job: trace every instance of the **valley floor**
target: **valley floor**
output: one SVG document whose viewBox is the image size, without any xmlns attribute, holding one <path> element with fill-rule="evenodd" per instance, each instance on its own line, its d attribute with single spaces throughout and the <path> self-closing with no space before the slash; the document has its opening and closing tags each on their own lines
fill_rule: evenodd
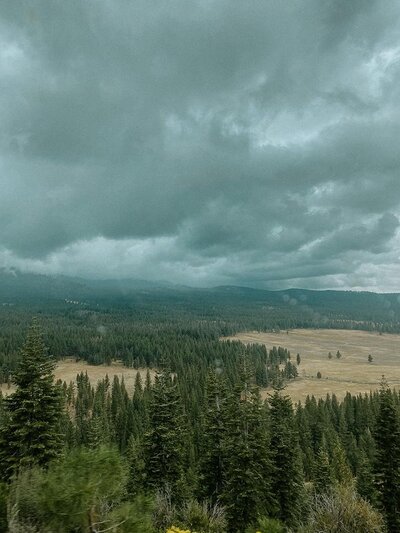
<svg viewBox="0 0 400 533">
<path fill-rule="evenodd" d="M 289 349 L 294 363 L 296 359 L 296 353 L 300 354 L 301 362 L 298 368 L 299 377 L 289 382 L 287 387 L 287 391 L 294 401 L 304 401 L 308 394 L 318 397 L 325 397 L 327 393 L 335 393 L 340 399 L 348 392 L 355 394 L 368 392 L 378 388 L 383 374 L 392 388 L 398 388 L 400 384 L 400 334 L 382 334 L 355 330 L 311 329 L 297 329 L 275 333 L 267 333 L 249 332 L 241 333 L 228 338 L 232 340 L 239 340 L 245 343 L 263 343 L 269 349 L 280 346 Z M 373 358 L 372 364 L 367 361 L 369 353 Z M 270 391 L 265 390 L 261 392 L 265 398 Z M 338 349 L 342 355 L 339 360 L 336 356 Z M 317 372 L 321 372 L 321 379 L 317 378 Z M 327 358 L 330 351 L 332 355 L 332 359 Z"/>
</svg>

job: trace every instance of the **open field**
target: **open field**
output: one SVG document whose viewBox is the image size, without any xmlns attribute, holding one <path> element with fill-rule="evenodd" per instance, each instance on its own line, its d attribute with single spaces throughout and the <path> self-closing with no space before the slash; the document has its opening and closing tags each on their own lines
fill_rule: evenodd
<svg viewBox="0 0 400 533">
<path fill-rule="evenodd" d="M 121 364 L 116 362 L 109 366 L 103 365 L 90 365 L 83 361 L 76 361 L 72 357 L 58 361 L 55 373 L 55 380 L 60 379 L 68 383 L 76 381 L 76 376 L 81 372 L 87 372 L 91 383 L 94 385 L 108 374 L 111 382 L 115 374 L 121 379 L 123 376 L 128 393 L 132 394 L 134 388 L 134 384 L 137 372 L 140 372 L 144 383 L 146 377 L 147 369 L 137 369 L 126 367 Z M 14 391 L 12 385 L 9 389 L 7 384 L 3 384 L 0 388 L 4 394 L 8 394 Z M 155 370 L 150 370 L 151 377 L 154 378 Z"/>
<path fill-rule="evenodd" d="M 374 332 L 324 329 L 299 329 L 275 333 L 244 332 L 228 338 L 232 340 L 240 340 L 245 343 L 262 343 L 270 350 L 273 346 L 281 346 L 291 351 L 293 363 L 298 352 L 301 357 L 301 363 L 298 368 L 299 377 L 289 382 L 287 388 L 294 401 L 304 400 L 309 393 L 322 398 L 328 393 L 334 393 L 340 398 L 348 391 L 354 394 L 367 392 L 378 388 L 383 374 L 391 386 L 400 388 L 400 334 L 388 334 L 380 335 Z M 137 369 L 126 367 L 116 362 L 109 366 L 103 365 L 95 366 L 68 357 L 58 362 L 54 376 L 68 383 L 76 380 L 76 375 L 81 372 L 87 372 L 90 380 L 94 385 L 108 374 L 111 381 L 115 375 L 124 379 L 129 394 L 133 392 Z M 6 383 L 0 387 L 4 395 L 13 392 L 13 387 L 8 388 Z M 147 369 L 139 369 L 144 381 Z M 368 363 L 368 354 L 373 355 L 373 363 Z M 339 359 L 335 357 L 338 349 L 343 356 Z M 327 359 L 329 351 L 333 355 L 332 360 Z M 322 379 L 316 378 L 317 372 L 321 372 Z M 262 394 L 265 398 L 269 391 L 265 389 Z M 156 371 L 150 369 L 152 379 Z"/>
<path fill-rule="evenodd" d="M 301 362 L 298 368 L 299 376 L 296 380 L 290 381 L 287 387 L 287 391 L 292 397 L 294 401 L 304 400 L 308 394 L 323 398 L 328 393 L 335 393 L 339 398 L 344 396 L 348 390 L 353 394 L 368 392 L 378 388 L 383 374 L 391 386 L 396 388 L 400 386 L 400 334 L 388 334 L 380 335 L 375 332 L 323 329 L 314 330 L 308 329 L 298 329 L 276 333 L 265 333 L 249 332 L 237 334 L 229 339 L 234 340 L 239 340 L 245 343 L 264 343 L 269 350 L 274 346 L 287 348 L 292 353 L 292 361 L 296 362 L 296 354 L 300 352 Z M 368 363 L 368 354 L 373 355 L 373 363 Z M 339 349 L 342 355 L 340 359 L 336 359 L 336 353 Z M 321 380 L 316 377 L 318 370 L 322 375 Z M 327 359 L 329 351 L 333 356 L 332 360 Z M 263 396 L 267 395 L 268 391 L 263 391 Z"/>
</svg>

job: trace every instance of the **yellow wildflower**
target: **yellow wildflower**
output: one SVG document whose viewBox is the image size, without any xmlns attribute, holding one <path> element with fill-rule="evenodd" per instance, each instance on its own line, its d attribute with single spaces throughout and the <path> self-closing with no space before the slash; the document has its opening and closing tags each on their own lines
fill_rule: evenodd
<svg viewBox="0 0 400 533">
<path fill-rule="evenodd" d="M 182 530 L 179 528 L 175 526 L 172 526 L 168 529 L 167 529 L 166 533 L 196 533 L 189 530 Z"/>
</svg>

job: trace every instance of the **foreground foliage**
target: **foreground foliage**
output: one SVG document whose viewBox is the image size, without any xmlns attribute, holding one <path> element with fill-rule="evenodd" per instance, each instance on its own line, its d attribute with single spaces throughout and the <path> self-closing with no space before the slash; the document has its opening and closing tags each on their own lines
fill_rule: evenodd
<svg viewBox="0 0 400 533">
<path fill-rule="evenodd" d="M 378 496 L 380 507 L 385 513 L 388 532 L 393 533 L 400 531 L 400 425 L 399 418 L 392 393 L 384 381 L 380 391 L 380 396 L 379 409 L 375 431 L 376 451 L 376 455 L 374 464 L 375 468 L 375 478 L 379 496 Z"/>
<path fill-rule="evenodd" d="M 29 470 L 23 470 L 13 481 L 10 487 L 9 508 L 9 518 L 15 530 L 26 528 L 42 533 L 52 532 L 65 533 L 77 531 L 101 531 L 106 529 L 124 532 L 140 532 L 151 531 L 150 516 L 145 514 L 149 509 L 149 503 L 144 498 L 137 498 L 131 501 L 126 501 L 127 468 L 119 453 L 115 449 L 100 448 L 96 450 L 74 450 L 63 458 L 50 464 L 46 470 L 36 467 Z"/>
<path fill-rule="evenodd" d="M 333 490 L 324 494 L 319 494 L 315 495 L 311 507 L 307 525 L 300 528 L 300 533 L 382 533 L 384 530 L 384 522 L 382 517 L 369 503 L 364 500 L 356 493 L 352 487 L 346 486 L 340 486 Z"/>
<path fill-rule="evenodd" d="M 53 384 L 53 372 L 55 365 L 55 361 L 47 355 L 38 324 L 34 322 L 29 331 L 27 339 L 23 348 L 21 360 L 13 378 L 13 383 L 17 386 L 17 390 L 4 401 L 4 414 L 3 423 L 0 429 L 0 468 L 3 473 L 3 477 L 8 478 L 17 472 L 20 467 L 28 467 L 34 465 L 44 466 L 52 459 L 60 454 L 62 445 L 62 436 L 60 432 L 60 421 L 63 409 L 62 405 L 61 390 Z"/>
</svg>

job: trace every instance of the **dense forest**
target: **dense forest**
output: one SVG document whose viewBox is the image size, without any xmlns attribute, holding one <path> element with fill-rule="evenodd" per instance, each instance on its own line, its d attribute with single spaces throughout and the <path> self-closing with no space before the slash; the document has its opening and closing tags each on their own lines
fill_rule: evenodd
<svg viewBox="0 0 400 533">
<path fill-rule="evenodd" d="M 237 288 L 221 288 L 209 291 L 137 286 L 118 298 L 114 287 L 107 287 L 108 294 L 97 293 L 84 301 L 47 293 L 37 300 L 28 295 L 2 301 L 0 348 L 2 380 L 15 383 L 16 391 L 0 401 L 0 531 L 41 533 L 98 532 L 208 533 L 339 532 L 400 532 L 400 397 L 383 379 L 380 392 L 362 396 L 347 395 L 341 402 L 333 395 L 317 400 L 313 396 L 295 406 L 285 391 L 285 381 L 296 378 L 301 360 L 285 349 L 220 341 L 220 337 L 245 329 L 270 330 L 293 327 L 332 327 L 376 329 L 382 332 L 398 331 L 399 307 L 397 295 L 386 295 L 301 291 L 274 293 Z M 76 383 L 53 382 L 55 359 L 68 355 L 99 365 L 119 358 L 126 366 L 156 368 L 156 379 L 137 373 L 133 394 L 128 392 L 123 381 L 110 375 L 93 386 L 85 373 L 77 376 Z M 261 401 L 259 387 L 271 387 L 267 401 Z"/>
<path fill-rule="evenodd" d="M 222 358 L 217 364 L 191 369 L 190 365 L 172 373 L 169 359 L 162 358 L 155 381 L 137 374 L 133 397 L 128 394 L 123 381 L 106 378 L 93 387 L 85 374 L 78 375 L 76 384 L 53 383 L 52 374 L 55 361 L 46 354 L 39 325 L 36 320 L 31 328 L 13 379 L 18 389 L 1 402 L 0 467 L 2 478 L 0 519 L 4 531 L 68 532 L 83 531 L 159 532 L 188 530 L 200 533 L 295 531 L 301 532 L 334 531 L 399 531 L 400 471 L 400 429 L 398 417 L 400 397 L 383 382 L 379 393 L 355 397 L 347 395 L 341 403 L 333 396 L 320 401 L 309 397 L 304 404 L 293 406 L 283 387 L 283 373 L 276 376 L 273 390 L 265 403 L 261 401 L 251 352 L 237 350 L 228 368 Z M 289 361 L 286 350 L 264 351 L 267 367 L 280 359 Z M 194 388 L 196 377 L 201 385 Z"/>
<path fill-rule="evenodd" d="M 220 287 L 213 289 L 197 289 L 175 286 L 160 286 L 137 281 L 97 282 L 64 277 L 52 277 L 2 272 L 0 276 L 0 321 L 2 325 L 0 340 L 0 381 L 7 381 L 15 368 L 26 330 L 34 315 L 39 316 L 46 344 L 56 358 L 74 356 L 95 365 L 120 359 L 126 366 L 157 366 L 164 356 L 170 359 L 173 371 L 178 368 L 183 358 L 188 365 L 208 364 L 224 357 L 224 353 L 239 350 L 237 346 L 222 347 L 219 338 L 246 330 L 267 331 L 296 328 L 329 328 L 375 330 L 382 332 L 400 332 L 400 295 L 330 291 L 309 291 L 305 290 L 269 291 L 237 287 Z"/>
</svg>

